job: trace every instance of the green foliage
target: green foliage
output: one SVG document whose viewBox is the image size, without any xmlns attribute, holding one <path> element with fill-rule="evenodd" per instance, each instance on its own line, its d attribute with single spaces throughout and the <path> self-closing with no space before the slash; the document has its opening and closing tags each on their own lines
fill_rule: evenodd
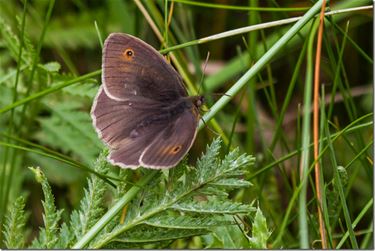
<svg viewBox="0 0 375 251">
<path fill-rule="evenodd" d="M 58 241 L 59 222 L 61 218 L 62 210 L 57 210 L 55 206 L 54 199 L 50 185 L 49 185 L 45 176 L 42 171 L 38 168 L 30 168 L 30 170 L 34 172 L 36 180 L 41 184 L 45 200 L 42 203 L 44 211 L 43 218 L 44 224 L 44 228 L 41 228 L 38 238 L 34 240 L 31 247 L 34 248 L 46 248 L 50 249 L 54 247 Z"/>
<path fill-rule="evenodd" d="M 225 225 L 233 224 L 233 221 L 225 221 L 220 218 L 216 219 L 212 214 L 205 216 L 198 213 L 190 215 L 176 214 L 177 215 L 169 214 L 165 215 L 165 211 L 159 214 L 161 215 L 157 215 L 147 220 L 146 220 L 145 224 L 151 226 L 164 228 L 183 229 L 206 229 L 207 227 Z"/>
<path fill-rule="evenodd" d="M 71 221 L 70 226 L 73 228 L 74 238 L 76 240 L 80 239 L 100 218 L 103 214 L 105 210 L 105 202 L 104 197 L 106 190 L 106 185 L 104 181 L 96 176 L 93 175 L 88 181 L 87 187 L 84 191 L 84 197 L 80 203 L 80 209 L 72 212 L 71 217 Z M 106 161 L 105 155 L 102 153 L 97 160 L 95 166 L 95 170 L 103 174 L 105 174 L 109 171 Z M 69 247 L 68 245 L 63 247 Z"/>
<path fill-rule="evenodd" d="M 246 237 L 239 226 L 235 224 L 231 224 L 233 225 L 224 225 L 214 228 L 213 231 L 214 239 L 215 237 L 217 239 L 217 243 L 211 243 L 208 245 L 214 245 L 213 248 L 228 249 L 245 249 L 249 248 L 248 241 Z"/>
<path fill-rule="evenodd" d="M 205 201 L 201 202 L 191 201 L 184 201 L 180 203 L 176 203 L 176 204 L 172 206 L 172 208 L 178 210 L 186 212 L 205 214 L 204 213 L 210 214 L 212 213 L 219 214 L 228 214 L 245 213 L 250 211 L 254 209 L 253 208 L 247 205 L 245 205 L 241 203 L 228 203 L 227 201 L 223 201 L 219 200 L 220 201 Z"/>
<path fill-rule="evenodd" d="M 24 248 L 26 238 L 25 233 L 25 227 L 27 220 L 27 215 L 24 210 L 25 204 L 25 198 L 21 195 L 14 203 L 12 208 L 10 208 L 6 221 L 4 225 L 4 235 L 5 239 L 4 242 L 5 246 L 9 249 L 20 249 Z"/>
<path fill-rule="evenodd" d="M 89 244 L 89 248 L 130 248 L 145 247 L 151 244 L 156 247 L 175 240 L 208 234 L 219 226 L 234 226 L 235 222 L 228 215 L 248 215 L 255 211 L 252 206 L 232 201 L 221 193 L 237 189 L 236 181 L 243 186 L 242 178 L 248 171 L 248 167 L 254 164 L 254 158 L 245 154 L 240 154 L 238 149 L 233 150 L 221 160 L 219 156 L 221 141 L 217 138 L 207 149 L 205 154 L 198 160 L 195 168 L 182 164 L 166 173 L 167 179 L 161 175 L 145 186 L 128 206 L 125 222 L 121 223 L 117 214 Z M 61 222 L 62 210 L 57 210 L 52 192 L 44 174 L 39 168 L 30 168 L 34 173 L 37 181 L 41 184 L 45 199 L 42 203 L 44 210 L 43 218 L 44 227 L 40 229 L 39 235 L 32 243 L 31 248 L 68 248 L 81 239 L 96 223 L 106 212 L 105 194 L 108 190 L 107 186 L 103 180 L 93 175 L 88 179 L 88 183 L 78 209 L 73 211 L 70 216 L 70 222 Z M 101 153 L 93 168 L 100 173 L 106 174 L 109 170 L 104 153 Z M 22 226 L 13 230 L 8 230 L 15 227 L 7 227 L 7 235 L 23 236 L 23 226 L 18 219 L 17 223 L 7 224 Z M 20 218 L 24 223 L 23 200 L 8 218 Z M 216 188 L 219 183 L 228 179 L 232 181 L 216 190 L 212 189 L 209 196 L 201 192 L 209 188 Z"/>
<path fill-rule="evenodd" d="M 223 196 L 222 192 L 231 190 L 236 187 L 226 186 L 216 190 L 212 189 L 210 195 L 201 195 L 208 188 L 216 188 L 216 182 L 229 177 L 241 180 L 241 176 L 247 173 L 248 167 L 254 163 L 254 158 L 244 154 L 239 154 L 239 149 L 232 150 L 222 161 L 219 157 L 221 141 L 217 139 L 207 148 L 206 153 L 198 160 L 195 168 L 189 168 L 185 165 L 180 165 L 169 172 L 167 179 L 155 180 L 147 184 L 128 207 L 124 224 L 117 225 L 112 229 L 107 229 L 97 236 L 89 246 L 91 248 L 113 247 L 113 240 L 122 239 L 122 243 L 126 243 L 126 247 L 135 247 L 139 244 L 136 240 L 143 228 L 143 223 L 160 230 L 145 231 L 151 235 L 144 236 L 143 241 L 152 242 L 159 240 L 170 240 L 195 235 L 204 234 L 213 226 L 222 225 L 226 222 L 231 225 L 235 223 L 222 218 L 226 215 L 241 213 L 248 214 L 254 210 L 248 205 L 234 202 Z M 139 226 L 141 230 L 130 230 Z M 186 227 L 189 225 L 194 226 L 194 229 Z M 156 231 L 163 234 L 155 235 Z M 132 242 L 137 245 L 132 246 Z"/>
<path fill-rule="evenodd" d="M 0 32 L 3 39 L 4 45 L 7 49 L 13 59 L 13 60 L 17 61 L 18 59 L 18 55 L 20 48 L 20 42 L 18 38 L 14 33 L 9 25 L 1 18 L 0 19 Z M 22 62 L 18 62 L 20 63 L 24 63 L 28 65 L 30 65 L 32 61 L 33 56 L 35 52 L 33 47 L 30 42 L 26 37 L 24 40 L 25 45 L 24 46 L 26 47 L 25 51 L 22 55 Z"/>
<path fill-rule="evenodd" d="M 189 229 L 179 229 L 177 230 L 173 228 L 165 227 L 158 228 L 140 225 L 135 227 L 130 231 L 125 232 L 121 234 L 116 238 L 113 239 L 109 244 L 113 249 L 114 245 L 112 242 L 114 242 L 119 245 L 117 248 L 121 248 L 125 244 L 127 248 L 137 247 L 143 243 L 152 243 L 159 244 L 158 242 L 164 241 L 168 241 L 202 235 L 208 233 L 207 228 Z"/>
<path fill-rule="evenodd" d="M 252 234 L 250 238 L 249 236 L 249 240 L 250 248 L 255 249 L 266 249 L 267 247 L 267 241 L 271 234 L 271 233 L 268 229 L 266 219 L 263 214 L 259 207 L 255 215 L 254 221 L 252 225 Z"/>
<path fill-rule="evenodd" d="M 80 209 L 72 211 L 70 218 L 70 224 L 64 223 L 54 231 L 56 241 L 52 243 L 46 243 L 43 236 L 44 232 L 42 228 L 40 238 L 34 241 L 32 247 L 35 248 L 43 248 L 47 247 L 52 248 L 68 248 L 78 239 L 82 237 L 94 223 L 98 220 L 105 210 L 104 203 L 104 194 L 106 190 L 106 185 L 104 181 L 96 176 L 93 175 L 88 181 L 88 187 L 84 192 L 84 196 L 80 204 Z M 103 174 L 107 173 L 108 168 L 104 154 L 101 154 L 95 164 L 94 169 Z M 48 208 L 54 208 L 54 201 L 50 199 L 42 204 L 48 204 Z M 60 210 L 54 215 L 58 221 L 54 221 L 53 224 L 57 224 L 61 214 Z M 42 187 L 49 187 L 47 182 L 43 179 Z M 47 193 L 48 199 L 52 196 L 47 188 Z M 45 176 L 41 173 L 37 176 L 44 177 Z M 49 209 L 50 214 L 53 214 L 53 210 Z M 48 218 L 44 217 L 45 225 Z M 42 238 L 43 241 L 40 240 Z"/>
<path fill-rule="evenodd" d="M 81 105 L 76 102 L 72 101 L 68 103 L 64 103 L 50 104 L 46 102 L 46 106 L 51 110 L 52 116 L 45 118 L 40 118 L 39 121 L 43 130 L 36 135 L 36 139 L 53 148 L 60 149 L 65 153 L 75 152 L 82 161 L 87 164 L 92 163 L 98 153 L 101 146 L 102 146 L 98 139 L 94 130 L 87 130 L 92 124 L 91 119 L 86 112 L 79 111 Z"/>
<path fill-rule="evenodd" d="M 94 99 L 95 96 L 98 90 L 97 84 L 95 80 L 94 82 L 93 79 L 89 79 L 86 83 L 84 83 L 77 85 L 73 85 L 63 89 L 63 92 L 65 92 L 69 94 L 78 96 L 87 97 L 91 99 L 91 100 Z"/>
</svg>

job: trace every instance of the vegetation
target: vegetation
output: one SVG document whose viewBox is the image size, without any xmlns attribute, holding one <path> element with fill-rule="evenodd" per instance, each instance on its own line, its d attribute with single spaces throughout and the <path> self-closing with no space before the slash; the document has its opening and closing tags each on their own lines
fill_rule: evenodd
<svg viewBox="0 0 375 251">
<path fill-rule="evenodd" d="M 67 1 L 44 0 L 38 1 L 19 0 L 0 5 L 0 248 L 255 248 L 373 248 L 373 124 L 372 101 L 373 61 L 371 57 L 373 12 L 370 0 L 337 1 L 324 5 L 324 1 L 233 1 L 149 0 Z M 203 110 L 197 138 L 187 157 L 174 169 L 158 171 L 145 169 L 127 170 L 112 166 L 105 160 L 109 152 L 96 135 L 88 112 L 100 84 L 102 43 L 110 32 L 125 32 L 139 37 L 159 50 L 180 73 L 191 95 L 204 94 L 207 102 Z M 325 14 L 324 23 L 319 21 L 323 5 Z"/>
</svg>

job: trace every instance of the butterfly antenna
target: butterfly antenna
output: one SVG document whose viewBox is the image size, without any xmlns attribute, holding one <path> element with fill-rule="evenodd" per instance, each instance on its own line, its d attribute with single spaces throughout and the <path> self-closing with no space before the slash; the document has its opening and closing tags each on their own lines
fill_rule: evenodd
<svg viewBox="0 0 375 251">
<path fill-rule="evenodd" d="M 210 128 L 203 118 L 202 116 L 201 119 L 206 127 L 213 133 L 218 136 L 220 136 L 220 134 L 212 129 L 213 128 Z"/>
<path fill-rule="evenodd" d="M 203 69 L 203 70 L 200 82 L 198 90 L 198 94 L 201 93 L 201 89 L 203 85 L 203 81 L 205 76 L 205 73 L 208 62 L 210 56 L 210 52 L 208 50 L 207 54 Z"/>
<path fill-rule="evenodd" d="M 203 82 L 205 74 L 206 69 L 210 55 L 210 53 L 208 50 L 206 58 L 204 65 L 202 74 L 199 87 L 198 92 L 199 95 L 202 85 L 203 87 Z M 220 136 L 220 134 L 218 133 L 209 126 L 208 125 L 205 120 L 204 120 L 202 116 L 201 119 L 206 127 L 213 133 L 218 136 Z"/>
<path fill-rule="evenodd" d="M 210 95 L 215 96 L 223 96 L 232 97 L 232 96 L 226 93 L 213 93 Z"/>
</svg>

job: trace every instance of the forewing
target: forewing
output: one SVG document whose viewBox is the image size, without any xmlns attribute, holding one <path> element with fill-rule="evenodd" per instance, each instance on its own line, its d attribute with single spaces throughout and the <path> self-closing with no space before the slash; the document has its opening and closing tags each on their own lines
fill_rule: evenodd
<svg viewBox="0 0 375 251">
<path fill-rule="evenodd" d="M 199 119 L 198 112 L 194 106 L 192 109 L 184 111 L 177 119 L 169 123 L 168 126 L 163 129 L 145 150 L 142 154 L 139 161 L 142 166 L 155 169 L 170 168 L 178 164 L 180 161 L 188 151 L 194 141 L 197 131 L 197 126 Z"/>
<path fill-rule="evenodd" d="M 187 96 L 182 80 L 178 73 L 164 59 L 155 49 L 141 40 L 130 35 L 119 33 L 112 33 L 106 40 L 103 50 L 102 69 L 102 80 L 105 90 L 109 97 L 118 100 L 126 100 L 133 99 L 137 97 L 142 97 L 163 102 L 172 102 L 183 96 Z"/>
</svg>

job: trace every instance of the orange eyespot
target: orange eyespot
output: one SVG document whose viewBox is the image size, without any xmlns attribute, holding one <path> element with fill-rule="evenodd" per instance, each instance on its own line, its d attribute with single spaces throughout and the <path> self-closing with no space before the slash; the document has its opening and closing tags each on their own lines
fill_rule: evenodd
<svg viewBox="0 0 375 251">
<path fill-rule="evenodd" d="M 123 55 L 127 60 L 131 60 L 134 56 L 134 51 L 130 48 L 126 49 L 123 53 Z"/>
<path fill-rule="evenodd" d="M 165 154 L 172 155 L 177 154 L 182 148 L 182 146 L 180 145 L 175 145 L 177 146 L 172 146 L 164 148 L 161 152 L 163 153 L 161 154 Z"/>
<path fill-rule="evenodd" d="M 182 147 L 180 146 L 182 145 L 177 145 L 179 146 L 175 146 L 172 150 L 173 153 L 176 153 L 180 151 Z"/>
</svg>

